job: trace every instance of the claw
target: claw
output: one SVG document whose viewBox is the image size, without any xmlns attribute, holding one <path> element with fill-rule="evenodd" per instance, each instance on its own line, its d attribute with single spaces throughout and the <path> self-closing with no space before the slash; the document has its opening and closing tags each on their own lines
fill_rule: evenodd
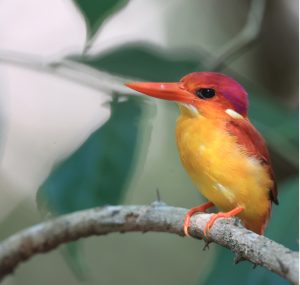
<svg viewBox="0 0 300 285">
<path fill-rule="evenodd" d="M 207 203 L 201 205 L 190 209 L 186 215 L 185 217 L 183 229 L 185 236 L 190 236 L 188 232 L 188 228 L 190 223 L 191 216 L 196 213 L 199 212 L 205 212 L 205 210 L 209 208 L 214 206 L 215 205 L 211 202 L 207 202 Z"/>
<path fill-rule="evenodd" d="M 207 234 L 210 229 L 213 225 L 217 219 L 222 218 L 229 218 L 233 217 L 237 215 L 245 209 L 239 206 L 228 212 L 220 212 L 213 215 L 211 217 L 207 223 L 205 227 L 203 232 L 204 236 L 207 236 Z"/>
<path fill-rule="evenodd" d="M 205 241 L 205 244 L 202 250 L 205 251 L 207 249 L 209 249 L 209 244 L 210 246 L 211 241 Z"/>
</svg>

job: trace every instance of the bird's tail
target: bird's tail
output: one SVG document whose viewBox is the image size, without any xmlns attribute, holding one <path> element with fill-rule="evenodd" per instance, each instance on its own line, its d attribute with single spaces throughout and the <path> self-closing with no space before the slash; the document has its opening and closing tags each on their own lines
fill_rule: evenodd
<svg viewBox="0 0 300 285">
<path fill-rule="evenodd" d="M 251 219 L 250 219 L 246 217 L 242 218 L 243 221 L 246 228 L 260 235 L 263 235 L 266 227 L 270 218 L 271 214 L 271 212 L 272 204 L 270 200 L 269 206 L 265 214 L 255 217 L 251 217 Z"/>
</svg>

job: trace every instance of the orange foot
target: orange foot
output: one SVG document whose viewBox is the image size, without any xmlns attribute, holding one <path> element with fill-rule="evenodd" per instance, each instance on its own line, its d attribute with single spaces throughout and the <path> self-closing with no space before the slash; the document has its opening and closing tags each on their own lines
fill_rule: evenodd
<svg viewBox="0 0 300 285">
<path fill-rule="evenodd" d="M 213 225 L 217 219 L 222 218 L 228 218 L 233 217 L 237 215 L 243 211 L 245 209 L 241 207 L 237 207 L 232 210 L 228 212 L 220 212 L 213 215 L 209 220 L 205 227 L 204 232 L 203 232 L 206 237 L 207 235 L 207 233 Z"/>
<path fill-rule="evenodd" d="M 205 210 L 209 208 L 214 206 L 215 205 L 211 202 L 207 202 L 207 203 L 200 205 L 196 207 L 190 209 L 186 215 L 185 217 L 183 229 L 186 236 L 189 236 L 188 232 L 189 222 L 190 224 L 190 219 L 192 215 L 198 212 L 205 212 Z"/>
</svg>

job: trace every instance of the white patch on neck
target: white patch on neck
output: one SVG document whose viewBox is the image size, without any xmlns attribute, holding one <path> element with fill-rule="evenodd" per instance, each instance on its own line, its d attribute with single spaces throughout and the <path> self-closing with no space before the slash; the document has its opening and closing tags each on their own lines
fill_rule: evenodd
<svg viewBox="0 0 300 285">
<path fill-rule="evenodd" d="M 260 162 L 256 157 L 252 156 L 250 157 L 248 157 L 248 161 L 250 165 L 254 168 L 257 168 L 262 165 L 261 164 Z"/>
<path fill-rule="evenodd" d="M 204 144 L 200 144 L 199 149 L 200 153 L 202 153 L 206 150 L 206 146 Z"/>
<path fill-rule="evenodd" d="M 238 113 L 235 111 L 231 109 L 226 109 L 225 112 L 230 116 L 233 118 L 238 119 L 243 119 L 243 116 Z"/>
<path fill-rule="evenodd" d="M 196 116 L 197 115 L 199 115 L 199 113 L 196 107 L 190 104 L 182 103 L 180 103 L 182 106 L 189 110 L 192 114 Z"/>
</svg>

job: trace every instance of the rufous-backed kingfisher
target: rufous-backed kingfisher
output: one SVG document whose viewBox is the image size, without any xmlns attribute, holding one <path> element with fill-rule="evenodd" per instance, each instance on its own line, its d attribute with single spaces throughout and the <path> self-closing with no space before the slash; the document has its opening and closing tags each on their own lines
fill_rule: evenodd
<svg viewBox="0 0 300 285">
<path fill-rule="evenodd" d="M 180 81 L 175 83 L 153 82 L 137 82 L 125 84 L 130 88 L 153 97 L 174 101 L 179 104 L 180 112 L 176 127 L 176 136 L 179 153 L 183 165 L 200 192 L 210 201 L 188 211 L 184 223 L 184 231 L 187 236 L 191 216 L 195 213 L 204 211 L 215 205 L 223 211 L 213 215 L 207 223 L 204 232 L 205 236 L 217 219 L 238 216 L 241 220 L 245 227 L 259 234 L 263 234 L 271 213 L 272 201 L 278 205 L 276 184 L 267 148 L 264 140 L 248 119 L 248 95 L 242 86 L 231 78 L 220 73 L 210 72 L 194 72 L 183 77 Z"/>
</svg>

